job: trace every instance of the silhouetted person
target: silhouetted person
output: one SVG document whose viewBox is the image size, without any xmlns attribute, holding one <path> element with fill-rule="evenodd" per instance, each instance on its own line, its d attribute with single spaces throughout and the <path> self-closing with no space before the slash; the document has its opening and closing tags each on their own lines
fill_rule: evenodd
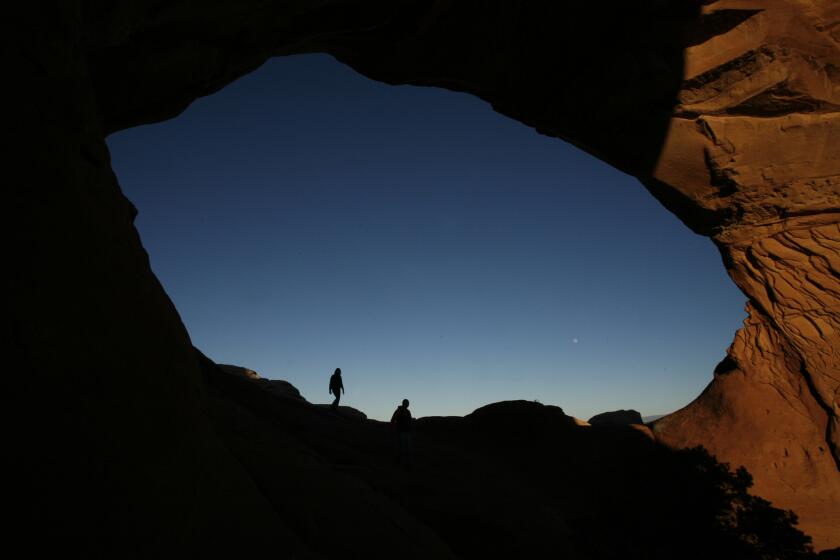
<svg viewBox="0 0 840 560">
<path fill-rule="evenodd" d="M 331 407 L 334 411 L 338 407 L 341 393 L 344 392 L 344 388 L 340 368 L 336 368 L 334 373 L 331 377 L 329 383 L 329 392 L 335 396 L 334 400 L 331 405 Z"/>
<path fill-rule="evenodd" d="M 408 399 L 404 399 L 401 404 L 392 415 L 391 422 L 392 430 L 395 436 L 395 442 L 398 460 L 403 466 L 411 466 L 412 462 L 412 455 L 410 433 L 413 419 L 409 410 L 409 403 Z"/>
</svg>

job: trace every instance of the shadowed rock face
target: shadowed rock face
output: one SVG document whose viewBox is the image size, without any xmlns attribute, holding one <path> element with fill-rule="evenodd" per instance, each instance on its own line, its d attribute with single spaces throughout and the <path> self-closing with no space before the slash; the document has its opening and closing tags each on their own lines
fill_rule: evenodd
<svg viewBox="0 0 840 560">
<path fill-rule="evenodd" d="M 301 400 L 305 400 L 297 389 L 289 382 L 282 380 L 271 380 L 263 378 L 256 372 L 250 369 L 228 364 L 219 364 L 219 368 L 228 373 L 242 376 L 252 380 L 260 385 L 266 390 L 279 397 L 290 398 Z"/>
<path fill-rule="evenodd" d="M 618 425 L 639 424 L 643 424 L 643 420 L 639 412 L 634 410 L 617 410 L 598 414 L 589 419 L 588 423 L 592 425 Z"/>
<path fill-rule="evenodd" d="M 206 415 L 207 399 L 187 333 L 154 275 L 132 224 L 135 211 L 119 190 L 103 140 L 109 132 L 175 116 L 195 99 L 216 90 L 276 55 L 327 51 L 375 80 L 444 87 L 469 92 L 491 102 L 496 110 L 548 134 L 565 139 L 632 174 L 693 230 L 714 240 L 733 279 L 748 297 L 749 315 L 706 391 L 690 406 L 654 424 L 658 439 L 677 446 L 702 443 L 723 460 L 744 465 L 754 474 L 758 493 L 797 513 L 819 547 L 840 545 L 840 438 L 838 401 L 840 356 L 840 6 L 834 0 L 723 0 L 716 2 L 559 3 L 392 0 L 264 3 L 255 1 L 149 2 L 66 2 L 48 9 L 25 2 L 6 8 L 2 60 L 9 77 L 3 127 L 7 177 L 24 178 L 10 185 L 3 217 L 11 224 L 8 323 L 16 411 L 27 429 L 14 444 L 25 479 L 33 481 L 23 519 L 51 525 L 53 533 L 86 539 L 71 505 L 94 497 L 102 502 L 93 525 L 132 538 L 141 532 L 167 543 L 212 535 L 219 551 L 251 534 L 252 543 L 298 546 L 246 470 L 221 443 Z M 225 511 L 258 511 L 239 526 Z M 125 519 L 149 519 L 141 531 Z"/>
<path fill-rule="evenodd" d="M 752 560 L 781 557 L 808 558 L 801 548 L 805 538 L 780 516 L 762 505 L 763 500 L 735 498 L 718 464 L 698 451 L 676 451 L 657 443 L 637 425 L 582 426 L 558 407 L 527 401 L 505 401 L 484 406 L 464 417 L 429 417 L 413 420 L 411 432 L 411 469 L 396 460 L 394 434 L 389 425 L 273 393 L 260 383 L 226 371 L 204 358 L 200 362 L 209 395 L 209 412 L 221 440 L 249 471 L 267 500 L 313 555 L 328 558 L 393 558 L 396 549 L 400 557 L 481 559 L 554 557 L 593 560 L 668 558 L 694 559 L 725 558 Z M 733 498 L 751 514 L 741 515 L 736 527 L 725 528 Z"/>
</svg>

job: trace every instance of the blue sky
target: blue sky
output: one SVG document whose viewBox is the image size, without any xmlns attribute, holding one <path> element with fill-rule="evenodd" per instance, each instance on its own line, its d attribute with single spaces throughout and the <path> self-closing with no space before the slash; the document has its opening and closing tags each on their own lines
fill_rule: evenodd
<svg viewBox="0 0 840 560">
<path fill-rule="evenodd" d="M 214 95 L 197 101 L 177 119 L 115 133 L 108 141 L 120 185 L 139 210 L 137 225 L 155 271 L 178 309 L 195 345 L 216 361 L 250 367 L 265 377 L 290 380 L 311 402 L 328 402 L 327 382 L 334 368 L 342 367 L 347 392 L 342 402 L 379 419 L 388 418 L 402 398 L 410 398 L 415 416 L 464 414 L 493 401 L 522 398 L 557 405 L 581 419 L 616 408 L 635 408 L 645 415 L 669 412 L 687 404 L 704 388 L 744 317 L 744 297 L 726 275 L 719 254 L 710 241 L 692 233 L 634 180 L 559 139 L 549 138 L 495 112 L 481 99 L 439 89 L 384 85 L 364 78 L 324 54 L 275 59 Z"/>
</svg>

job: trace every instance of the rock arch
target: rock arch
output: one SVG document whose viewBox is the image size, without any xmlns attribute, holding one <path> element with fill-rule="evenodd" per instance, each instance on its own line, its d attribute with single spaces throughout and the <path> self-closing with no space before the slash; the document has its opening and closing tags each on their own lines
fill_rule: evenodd
<svg viewBox="0 0 840 560">
<path fill-rule="evenodd" d="M 657 438 L 674 445 L 704 444 L 725 461 L 746 465 L 756 478 L 756 490 L 780 506 L 795 509 L 819 546 L 840 546 L 840 425 L 840 74 L 840 6 L 831 0 L 736 0 L 566 5 L 559 3 L 394 0 L 384 1 L 265 2 L 215 0 L 206 2 L 66 3 L 46 11 L 28 3 L 11 8 L 4 22 L 4 63 L 12 79 L 5 118 L 11 184 L 7 213 L 14 270 L 9 274 L 11 359 L 19 372 L 14 389 L 28 430 L 17 444 L 43 486 L 29 493 L 74 498 L 73 484 L 99 488 L 103 496 L 120 495 L 141 463 L 151 481 L 134 503 L 111 502 L 116 514 L 137 515 L 168 509 L 152 521 L 151 534 L 170 535 L 192 502 L 187 488 L 218 489 L 221 478 L 240 490 L 215 496 L 220 508 L 270 509 L 215 440 L 202 410 L 202 389 L 187 332 L 153 274 L 132 224 L 134 209 L 119 191 L 103 140 L 109 132 L 175 116 L 194 100 L 256 68 L 270 56 L 326 51 L 375 80 L 462 89 L 491 102 L 495 109 L 547 134 L 568 140 L 640 179 L 650 192 L 694 230 L 716 242 L 731 277 L 749 298 L 749 315 L 707 389 L 693 404 L 655 424 Z M 72 525 L 63 509 L 36 497 L 30 505 L 60 527 Z M 187 523 L 212 525 L 214 512 L 201 512 Z M 65 458 L 58 473 L 51 466 L 56 455 Z M 176 455 L 160 455 L 160 448 L 177 449 Z"/>
</svg>

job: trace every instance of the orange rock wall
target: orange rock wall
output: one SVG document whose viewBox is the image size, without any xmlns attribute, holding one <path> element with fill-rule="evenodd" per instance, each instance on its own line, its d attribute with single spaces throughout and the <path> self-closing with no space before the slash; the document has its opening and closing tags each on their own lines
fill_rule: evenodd
<svg viewBox="0 0 840 560">
<path fill-rule="evenodd" d="M 730 276 L 748 297 L 748 316 L 707 392 L 686 408 L 656 424 L 658 438 L 679 445 L 704 444 L 725 461 L 744 465 L 754 474 L 757 492 L 781 507 L 794 509 L 818 546 L 837 546 L 840 541 L 840 433 L 838 429 L 840 377 L 840 84 L 840 5 L 834 2 L 720 2 L 703 8 L 707 17 L 725 10 L 755 8 L 760 10 L 734 29 L 686 50 L 686 78 L 655 176 L 715 219 L 707 231 L 720 249 Z"/>
</svg>

